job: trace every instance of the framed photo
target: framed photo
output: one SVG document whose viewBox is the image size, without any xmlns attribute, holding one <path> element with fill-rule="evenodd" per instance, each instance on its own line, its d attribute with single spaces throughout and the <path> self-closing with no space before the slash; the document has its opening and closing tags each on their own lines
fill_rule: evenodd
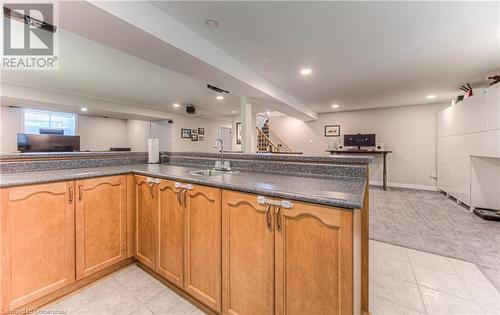
<svg viewBox="0 0 500 315">
<path fill-rule="evenodd" d="M 181 138 L 191 138 L 191 129 L 183 129 L 185 128 L 181 129 Z"/>
<path fill-rule="evenodd" d="M 327 137 L 340 137 L 340 125 L 326 125 L 325 127 L 324 136 Z"/>
<path fill-rule="evenodd" d="M 204 135 L 198 135 L 198 141 L 204 141 Z"/>
<path fill-rule="evenodd" d="M 237 122 L 236 125 L 236 142 L 237 144 L 241 144 L 241 122 Z"/>
<path fill-rule="evenodd" d="M 192 129 L 191 130 L 191 134 L 193 135 L 194 134 L 198 134 L 198 128 L 194 128 Z"/>
<path fill-rule="evenodd" d="M 204 128 L 198 128 L 198 134 L 200 135 L 204 135 Z"/>
<path fill-rule="evenodd" d="M 198 134 L 192 134 L 191 137 L 191 141 L 193 141 L 197 142 L 198 140 Z"/>
</svg>

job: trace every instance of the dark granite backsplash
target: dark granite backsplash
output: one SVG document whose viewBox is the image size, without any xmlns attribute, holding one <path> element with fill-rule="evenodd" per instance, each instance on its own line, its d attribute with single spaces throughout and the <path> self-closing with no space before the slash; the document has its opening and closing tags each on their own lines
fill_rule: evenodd
<svg viewBox="0 0 500 315">
<path fill-rule="evenodd" d="M 281 174 L 313 175 L 320 176 L 359 177 L 366 177 L 366 166 L 371 159 L 359 159 L 351 163 L 346 163 L 349 161 L 343 156 L 340 162 L 333 158 L 329 158 L 317 157 L 319 161 L 314 161 L 316 157 L 307 157 L 301 156 L 293 158 L 280 159 L 284 156 L 273 156 L 277 159 L 272 159 L 268 156 L 262 156 L 263 158 L 252 156 L 248 156 L 248 158 L 231 155 L 225 155 L 224 159 L 230 162 L 233 169 L 240 170 Z M 219 159 L 215 154 L 203 154 L 202 157 L 195 157 L 194 154 L 176 153 L 169 153 L 161 153 L 161 162 L 175 165 L 198 166 L 210 168 L 214 166 L 215 161 Z"/>
<path fill-rule="evenodd" d="M 73 153 L 64 153 L 60 155 L 56 154 L 38 154 L 0 156 L 0 173 L 11 173 L 24 172 L 41 171 L 65 169 L 85 168 L 110 166 L 129 165 L 147 162 L 147 153 L 143 152 L 96 153 L 81 152 L 83 154 Z"/>
</svg>

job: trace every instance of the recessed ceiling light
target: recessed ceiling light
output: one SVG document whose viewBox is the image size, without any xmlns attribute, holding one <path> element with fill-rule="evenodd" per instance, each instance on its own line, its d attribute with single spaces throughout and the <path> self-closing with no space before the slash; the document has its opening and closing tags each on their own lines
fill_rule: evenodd
<svg viewBox="0 0 500 315">
<path fill-rule="evenodd" d="M 339 106 L 338 104 L 334 104 L 330 106 L 335 109 L 340 107 Z"/>
<path fill-rule="evenodd" d="M 174 103 L 173 106 L 174 107 L 178 108 L 179 106 L 180 108 L 180 104 L 176 103 Z"/>
<path fill-rule="evenodd" d="M 207 27 L 212 28 L 210 29 L 214 29 L 218 27 L 218 21 L 216 19 L 210 18 L 208 19 L 207 19 L 205 23 Z"/>
<path fill-rule="evenodd" d="M 84 107 L 83 108 L 82 106 L 81 111 L 86 112 L 88 111 L 88 109 Z"/>
<path fill-rule="evenodd" d="M 217 95 L 216 98 L 218 100 L 222 100 L 225 98 L 221 95 Z"/>
<path fill-rule="evenodd" d="M 436 98 L 436 95 L 429 95 L 428 94 L 427 99 L 432 99 Z"/>
<path fill-rule="evenodd" d="M 308 68 L 303 68 L 302 70 L 301 68 L 300 74 L 303 75 L 310 75 L 312 73 L 312 69 Z"/>
</svg>

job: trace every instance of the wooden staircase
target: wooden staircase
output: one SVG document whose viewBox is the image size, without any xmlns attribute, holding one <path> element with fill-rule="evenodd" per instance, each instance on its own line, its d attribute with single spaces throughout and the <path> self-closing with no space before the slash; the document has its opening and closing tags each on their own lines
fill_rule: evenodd
<svg viewBox="0 0 500 315">
<path fill-rule="evenodd" d="M 285 143 L 269 126 L 269 118 L 267 118 L 261 128 L 256 127 L 257 133 L 257 152 L 260 153 L 268 152 L 277 153 L 290 153 L 293 151 Z"/>
</svg>

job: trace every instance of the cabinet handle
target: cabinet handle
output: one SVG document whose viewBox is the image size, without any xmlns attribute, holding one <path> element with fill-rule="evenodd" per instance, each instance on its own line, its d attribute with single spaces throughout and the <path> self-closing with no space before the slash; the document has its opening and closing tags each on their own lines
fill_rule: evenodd
<svg viewBox="0 0 500 315">
<path fill-rule="evenodd" d="M 271 213 L 270 210 L 271 206 L 269 203 L 266 207 L 265 211 L 266 223 L 267 227 L 269 231 L 272 231 Z"/>
<path fill-rule="evenodd" d="M 186 204 L 186 193 L 189 188 L 189 190 L 193 188 L 185 187 L 182 192 L 183 196 L 182 197 L 184 207 Z"/>
<path fill-rule="evenodd" d="M 79 186 L 78 184 L 79 196 L 79 201 L 83 200 L 82 199 L 83 193 L 83 189 L 81 183 Z"/>
<path fill-rule="evenodd" d="M 181 205 L 182 207 L 183 203 L 182 200 L 182 196 L 183 188 L 179 188 L 179 190 L 177 192 L 177 200 L 180 206 Z"/>
<path fill-rule="evenodd" d="M 73 187 L 71 184 L 69 187 L 69 200 L 68 198 L 69 203 L 72 203 L 73 199 Z"/>
<path fill-rule="evenodd" d="M 281 213 L 280 215 L 281 210 L 281 206 L 276 206 L 275 215 L 276 213 L 276 226 L 278 231 L 282 230 L 281 229 Z"/>
<path fill-rule="evenodd" d="M 147 185 L 150 191 L 151 195 L 153 199 L 155 198 L 154 191 L 153 192 L 154 183 L 147 183 Z"/>
</svg>

